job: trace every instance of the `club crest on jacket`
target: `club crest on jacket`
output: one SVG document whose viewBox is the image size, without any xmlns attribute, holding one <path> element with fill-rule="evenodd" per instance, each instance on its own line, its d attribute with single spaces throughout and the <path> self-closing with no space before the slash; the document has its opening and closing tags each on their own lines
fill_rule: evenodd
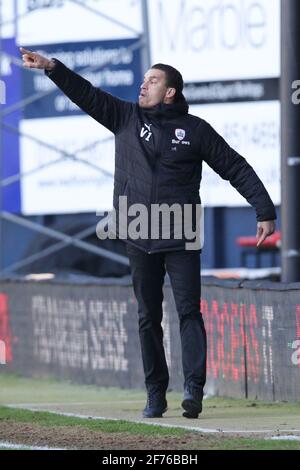
<svg viewBox="0 0 300 470">
<path fill-rule="evenodd" d="M 177 128 L 175 131 L 175 135 L 177 139 L 181 141 L 182 140 L 184 139 L 185 135 L 185 131 L 186 130 L 182 129 Z"/>
</svg>

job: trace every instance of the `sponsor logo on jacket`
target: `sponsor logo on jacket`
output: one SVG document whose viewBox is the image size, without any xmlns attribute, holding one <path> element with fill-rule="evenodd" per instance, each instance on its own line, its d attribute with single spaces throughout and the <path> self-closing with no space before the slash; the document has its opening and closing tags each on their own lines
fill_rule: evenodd
<svg viewBox="0 0 300 470">
<path fill-rule="evenodd" d="M 177 139 L 172 139 L 172 144 L 176 144 L 176 145 L 180 144 L 185 145 L 190 145 L 190 141 L 184 140 L 185 134 L 186 134 L 184 129 L 180 129 L 178 128 L 176 129 L 175 130 L 175 135 Z"/>
</svg>

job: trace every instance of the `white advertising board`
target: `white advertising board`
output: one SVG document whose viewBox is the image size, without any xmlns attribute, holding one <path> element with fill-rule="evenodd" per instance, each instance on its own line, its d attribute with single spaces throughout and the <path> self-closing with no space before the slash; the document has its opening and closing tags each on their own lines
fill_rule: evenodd
<svg viewBox="0 0 300 470">
<path fill-rule="evenodd" d="M 17 42 L 21 45 L 40 44 L 47 44 L 64 42 L 68 43 L 82 41 L 121 39 L 136 37 L 140 34 L 142 29 L 140 3 L 139 1 L 125 0 L 37 0 L 18 0 L 17 12 L 19 17 Z"/>
<path fill-rule="evenodd" d="M 269 77 L 278 77 L 280 72 L 280 0 L 148 0 L 148 5 L 150 32 L 151 63 L 164 62 L 170 64 L 181 71 L 186 82 Z"/>
<path fill-rule="evenodd" d="M 0 37 L 3 38 L 10 38 L 14 37 L 15 33 L 15 0 L 7 0 L 3 1 L 3 0 L 0 3 Z"/>
<path fill-rule="evenodd" d="M 21 190 L 22 212 L 27 215 L 31 214 L 88 212 L 103 211 L 112 209 L 114 161 L 114 139 L 112 134 L 88 116 L 74 116 L 68 117 L 23 120 L 21 124 L 21 131 L 24 135 L 21 141 L 21 172 L 27 174 L 22 180 Z M 58 152 L 55 148 L 66 151 L 71 155 L 76 151 L 76 157 L 87 162 L 74 161 Z M 38 171 L 33 171 L 42 165 L 47 165 L 52 162 L 52 164 Z M 42 144 L 34 139 L 42 140 Z"/>
<path fill-rule="evenodd" d="M 280 105 L 278 101 L 271 101 L 267 102 L 254 102 L 219 104 L 201 105 L 194 105 L 190 107 L 190 112 L 206 120 L 224 137 L 227 142 L 249 162 L 263 182 L 269 192 L 274 204 L 280 204 L 280 153 L 279 149 L 280 111 Z M 246 204 L 245 199 L 226 181 L 204 164 L 201 188 L 201 196 L 205 205 L 210 206 L 241 206 Z"/>
</svg>

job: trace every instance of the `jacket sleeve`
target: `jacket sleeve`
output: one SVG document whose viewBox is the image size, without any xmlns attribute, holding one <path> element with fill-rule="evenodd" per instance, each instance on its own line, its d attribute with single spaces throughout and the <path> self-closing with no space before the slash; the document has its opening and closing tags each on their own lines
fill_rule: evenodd
<svg viewBox="0 0 300 470">
<path fill-rule="evenodd" d="M 90 82 L 74 72 L 57 59 L 51 59 L 55 61 L 55 68 L 50 71 L 45 71 L 45 73 L 63 92 L 69 98 L 85 112 L 108 129 L 115 134 L 119 132 L 125 126 L 132 115 L 134 110 L 134 104 L 117 98 L 99 88 L 94 87 Z"/>
<path fill-rule="evenodd" d="M 255 208 L 257 221 L 276 220 L 276 213 L 274 205 L 267 191 L 262 182 L 252 167 L 244 158 L 228 145 L 228 144 L 206 121 L 202 120 L 201 124 L 201 133 L 200 150 L 203 160 L 217 173 L 225 180 L 228 180 L 233 187 Z"/>
</svg>

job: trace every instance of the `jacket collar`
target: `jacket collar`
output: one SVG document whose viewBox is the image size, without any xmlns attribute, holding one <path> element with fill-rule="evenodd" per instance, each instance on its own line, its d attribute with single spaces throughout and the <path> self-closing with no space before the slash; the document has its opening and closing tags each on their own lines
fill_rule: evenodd
<svg viewBox="0 0 300 470">
<path fill-rule="evenodd" d="M 169 104 L 161 103 L 151 108 L 141 108 L 143 112 L 152 118 L 160 119 L 164 118 L 166 119 L 170 119 L 174 118 L 188 114 L 189 107 L 185 99 L 175 103 Z"/>
</svg>

